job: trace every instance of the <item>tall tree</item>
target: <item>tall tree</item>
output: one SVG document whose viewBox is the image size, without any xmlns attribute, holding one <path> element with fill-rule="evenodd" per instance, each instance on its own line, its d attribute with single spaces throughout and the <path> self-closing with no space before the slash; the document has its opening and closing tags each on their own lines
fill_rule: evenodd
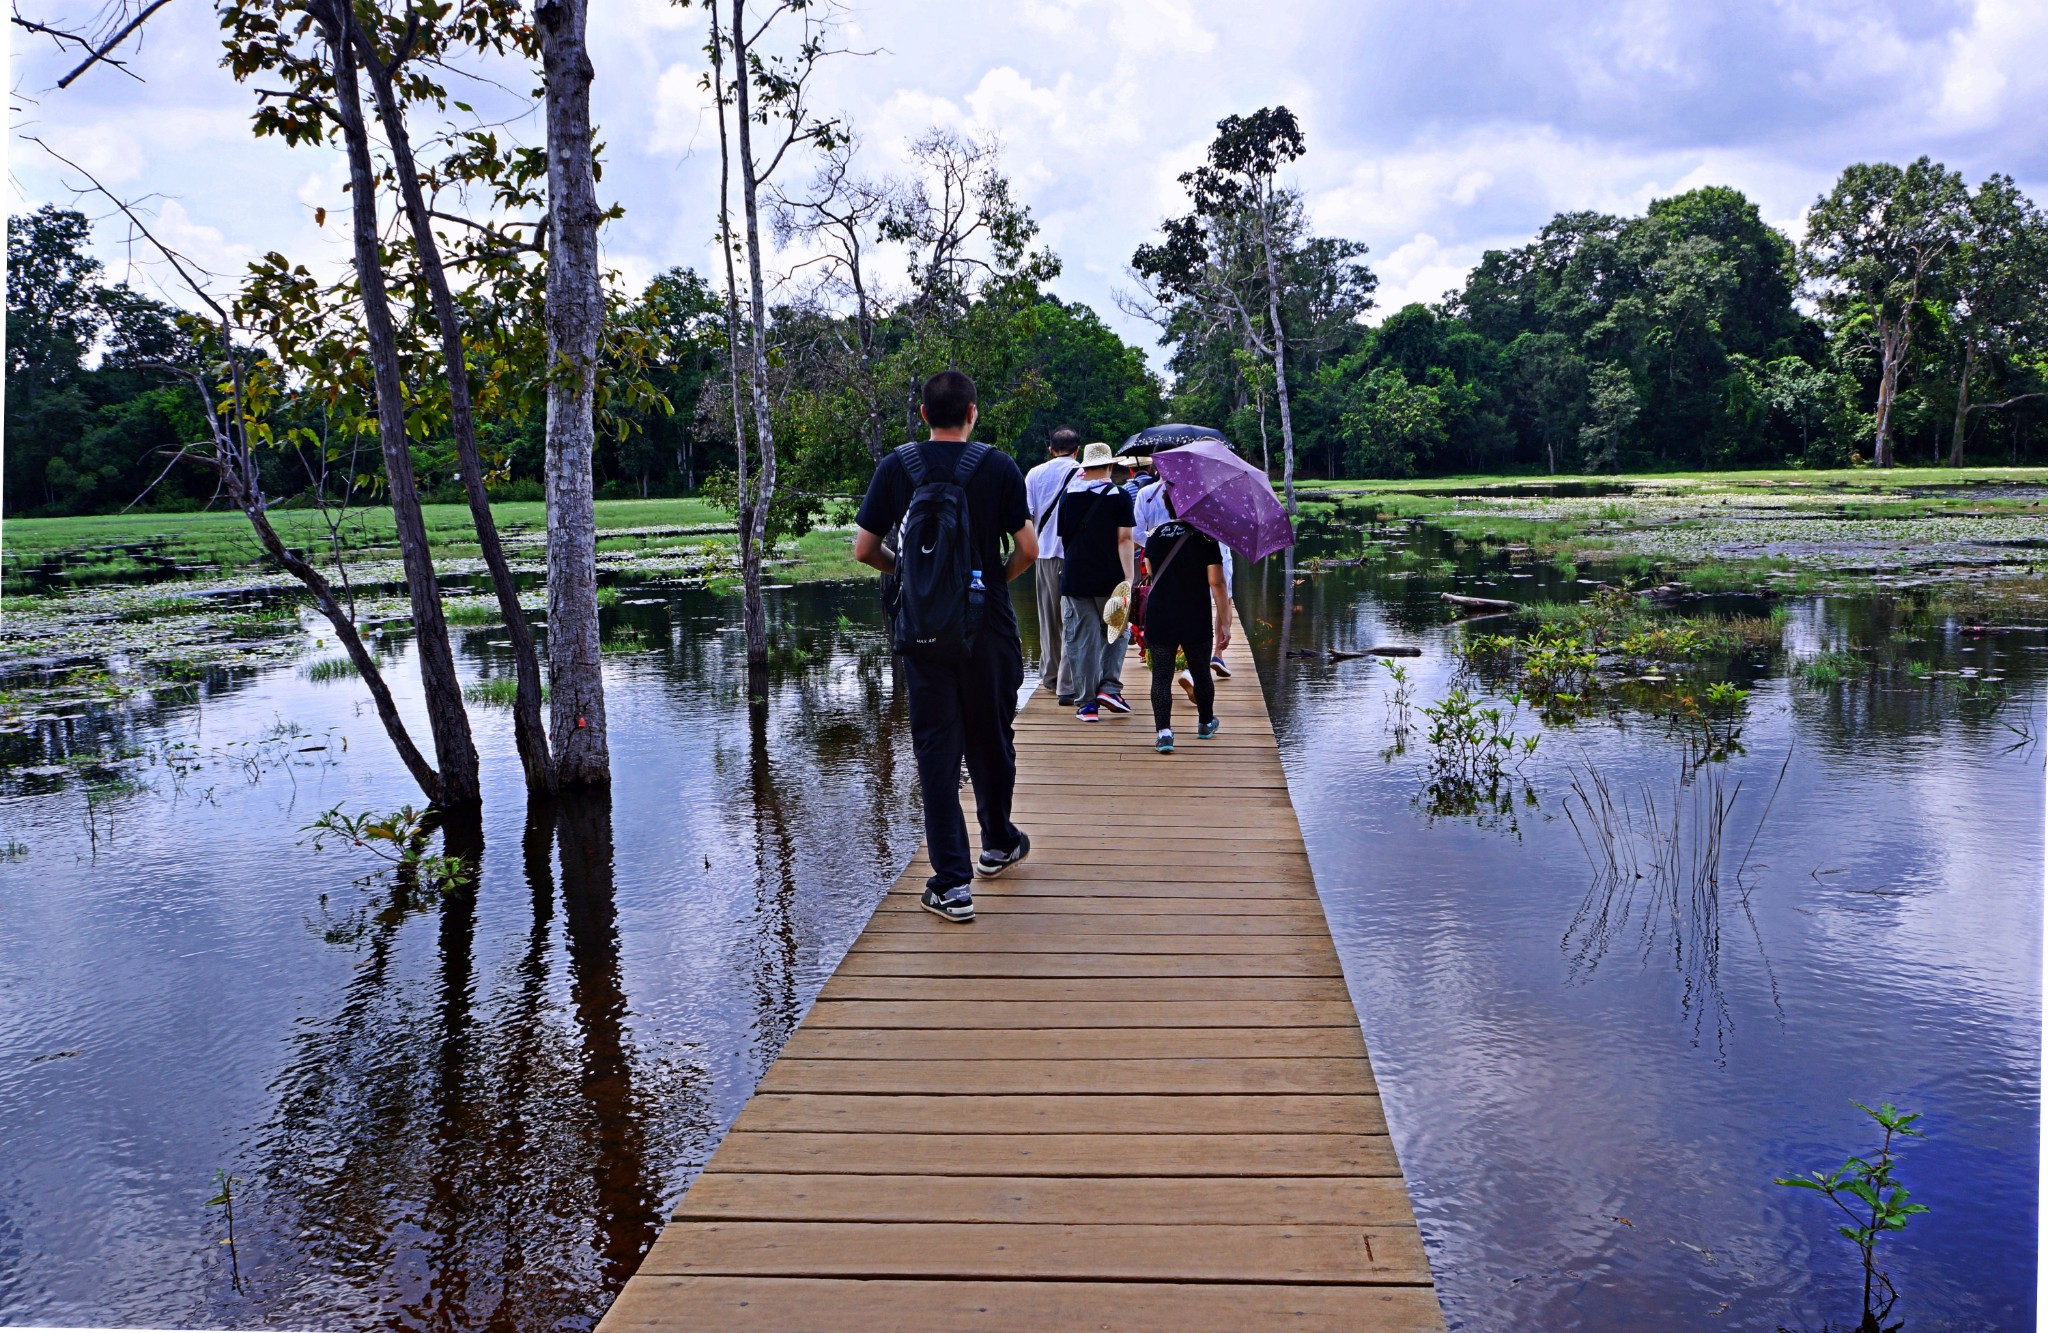
<svg viewBox="0 0 2048 1333">
<path fill-rule="evenodd" d="M 1897 395 L 1919 325 L 1927 321 L 1963 232 L 1968 194 L 1960 176 L 1924 156 L 1903 169 L 1889 164 L 1853 164 L 1809 210 L 1807 235 L 1801 249 L 1801 265 L 1824 313 L 1832 320 L 1837 337 L 1865 339 L 1879 358 L 1872 462 L 1883 468 L 1894 464 L 1893 427 Z"/>
<path fill-rule="evenodd" d="M 610 779 L 597 598 L 594 469 L 599 344 L 606 308 L 598 251 L 598 231 L 603 215 L 596 198 L 590 94 L 594 71 L 586 49 L 587 0 L 538 0 L 535 11 L 546 93 L 549 245 L 546 302 L 548 345 L 547 401 L 548 637 L 556 782 L 561 785 L 602 784 Z"/>
<path fill-rule="evenodd" d="M 850 370 L 865 411 L 864 437 L 872 462 L 879 463 L 890 447 L 885 442 L 879 363 L 883 354 L 879 335 L 881 304 L 876 286 L 875 251 L 884 239 L 881 229 L 891 210 L 892 194 L 885 185 L 857 174 L 852 163 L 857 146 L 849 134 L 825 152 L 808 190 L 796 193 L 777 191 L 772 194 L 774 232 L 779 245 L 801 240 L 820 246 L 817 255 L 800 262 L 796 269 L 815 268 L 819 274 L 819 296 L 850 303 L 853 340 Z"/>
<path fill-rule="evenodd" d="M 1282 105 L 1220 120 L 1204 164 L 1179 177 L 1193 205 L 1190 215 L 1164 223 L 1162 242 L 1140 246 L 1132 258 L 1133 272 L 1145 282 L 1173 337 L 1172 316 L 1193 314 L 1197 325 L 1232 328 L 1239 344 L 1269 362 L 1281 426 L 1283 486 L 1288 512 L 1295 511 L 1294 481 L 1296 454 L 1293 387 L 1287 370 L 1293 329 L 1288 316 L 1298 274 L 1289 260 L 1289 232 L 1303 236 L 1299 196 L 1278 186 L 1278 170 L 1305 153 L 1305 141 L 1294 113 Z M 1327 242 L 1343 248 L 1338 269 L 1365 249 L 1347 242 Z M 1370 282 L 1353 279 L 1349 288 L 1369 305 Z"/>
<path fill-rule="evenodd" d="M 1950 325 L 1961 350 L 1949 466 L 1962 467 L 1970 416 L 1976 412 L 1998 410 L 2045 396 L 2041 391 L 2021 391 L 1999 402 L 1972 402 L 1972 382 L 1981 360 L 2008 372 L 2015 361 L 2048 353 L 2048 218 L 2004 175 L 1988 177 L 1968 201 L 1964 234 L 1952 268 L 1956 300 Z"/>
<path fill-rule="evenodd" d="M 767 275 L 762 246 L 761 212 L 764 193 L 793 152 L 809 144 L 828 151 L 839 140 L 838 122 L 815 114 L 810 100 L 812 76 L 821 60 L 834 52 L 826 45 L 826 27 L 815 0 L 766 0 L 759 18 L 749 21 L 746 0 L 706 0 L 725 9 L 724 47 L 731 60 L 730 87 L 747 265 L 747 391 L 759 461 L 742 539 L 743 615 L 749 667 L 764 668 L 768 660 L 767 625 L 762 589 L 762 563 L 777 477 L 774 426 L 769 394 Z M 791 51 L 783 53 L 763 47 L 783 19 L 793 19 L 798 25 Z M 753 137 L 757 125 L 768 133 L 758 150 Z M 713 75 L 723 82 L 722 68 Z"/>
<path fill-rule="evenodd" d="M 516 689 L 514 708 L 515 739 L 529 787 L 544 791 L 554 788 L 555 774 L 542 721 L 542 683 L 535 641 L 491 511 L 474 419 L 464 325 L 433 226 L 435 219 L 414 154 L 406 106 L 413 101 L 445 102 L 448 93 L 427 71 L 447 62 L 452 48 L 464 40 L 497 52 L 526 44 L 527 27 L 510 0 L 472 0 L 442 12 L 408 7 L 401 21 L 358 6 L 348 17 L 358 55 L 371 86 L 401 204 L 410 230 L 419 274 L 429 294 L 432 318 L 438 332 L 447 394 L 448 428 L 455 448 L 460 479 L 513 653 Z M 493 239 L 501 245 L 508 239 L 499 231 Z M 595 712 L 602 716 L 601 695 Z"/>
</svg>

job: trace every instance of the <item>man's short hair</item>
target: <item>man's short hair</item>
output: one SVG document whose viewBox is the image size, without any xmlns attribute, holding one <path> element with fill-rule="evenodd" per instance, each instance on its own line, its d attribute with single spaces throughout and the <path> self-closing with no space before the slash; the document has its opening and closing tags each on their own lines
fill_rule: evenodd
<svg viewBox="0 0 2048 1333">
<path fill-rule="evenodd" d="M 924 416 L 928 425 L 936 429 L 956 429 L 966 424 L 970 408 L 976 403 L 976 391 L 973 381 L 964 373 L 950 369 L 939 372 L 924 383 L 922 394 Z"/>
<path fill-rule="evenodd" d="M 1060 455 L 1071 455 L 1079 450 L 1082 442 L 1080 433 L 1072 427 L 1061 427 L 1052 432 L 1049 446 L 1052 453 Z"/>
</svg>

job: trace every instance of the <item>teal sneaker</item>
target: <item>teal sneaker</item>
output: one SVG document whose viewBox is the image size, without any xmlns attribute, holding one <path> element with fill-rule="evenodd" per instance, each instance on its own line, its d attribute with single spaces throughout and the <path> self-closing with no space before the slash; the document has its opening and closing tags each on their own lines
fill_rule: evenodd
<svg viewBox="0 0 2048 1333">
<path fill-rule="evenodd" d="M 1197 735 L 1198 739 L 1203 740 L 1214 738 L 1220 732 L 1220 719 L 1212 719 L 1199 725 Z"/>
<path fill-rule="evenodd" d="M 1175 739 L 1172 731 L 1169 729 L 1158 732 L 1155 744 L 1155 751 L 1162 754 L 1172 753 L 1175 748 Z"/>
</svg>

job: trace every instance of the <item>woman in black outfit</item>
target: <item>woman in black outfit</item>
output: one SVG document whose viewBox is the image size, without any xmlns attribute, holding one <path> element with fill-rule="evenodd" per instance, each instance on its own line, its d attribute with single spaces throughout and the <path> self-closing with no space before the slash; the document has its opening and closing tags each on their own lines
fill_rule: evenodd
<svg viewBox="0 0 2048 1333">
<path fill-rule="evenodd" d="M 1198 713 L 1198 739 L 1215 737 L 1221 726 L 1214 712 L 1214 685 L 1209 662 L 1230 644 L 1231 610 L 1218 542 L 1175 516 L 1151 530 L 1145 546 L 1146 563 L 1152 572 L 1144 610 L 1146 649 L 1152 670 L 1151 697 L 1159 753 L 1172 753 L 1174 746 L 1171 718 L 1177 654 L 1184 656 Z M 1171 485 L 1165 498 L 1171 515 Z"/>
</svg>

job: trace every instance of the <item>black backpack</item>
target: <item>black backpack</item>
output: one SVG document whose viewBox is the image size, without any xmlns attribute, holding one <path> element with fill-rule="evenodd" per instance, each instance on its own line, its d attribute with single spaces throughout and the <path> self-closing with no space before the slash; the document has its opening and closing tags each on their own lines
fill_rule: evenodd
<svg viewBox="0 0 2048 1333">
<path fill-rule="evenodd" d="M 921 444 L 912 441 L 896 450 L 914 488 L 895 535 L 895 573 L 884 580 L 883 592 L 894 653 L 926 662 L 960 662 L 968 660 L 981 619 L 987 580 L 1000 577 L 1000 571 L 976 571 L 967 483 L 993 450 L 983 443 L 967 442 L 952 476 L 932 477 Z M 983 586 L 975 587 L 978 572 Z"/>
</svg>

